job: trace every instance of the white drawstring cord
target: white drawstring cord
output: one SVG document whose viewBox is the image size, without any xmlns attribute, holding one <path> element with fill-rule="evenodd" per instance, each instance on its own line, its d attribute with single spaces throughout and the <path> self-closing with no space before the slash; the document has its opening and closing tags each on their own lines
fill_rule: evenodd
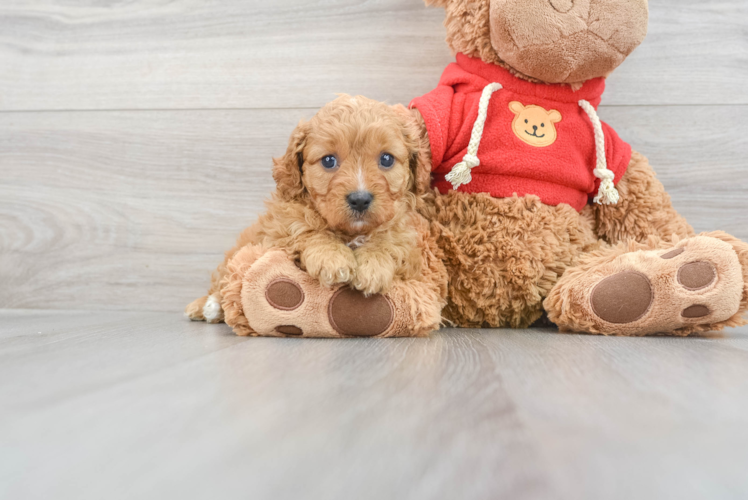
<svg viewBox="0 0 748 500">
<path fill-rule="evenodd" d="M 593 106 L 587 100 L 580 100 L 579 105 L 588 115 L 593 125 L 596 149 L 596 167 L 593 172 L 595 176 L 601 180 L 600 188 L 593 202 L 604 205 L 617 204 L 620 198 L 620 196 L 613 183 L 615 176 L 613 172 L 608 169 L 607 164 L 604 133 L 602 127 L 601 122 Z"/>
<path fill-rule="evenodd" d="M 445 179 L 452 184 L 455 190 L 461 185 L 470 183 L 472 179 L 471 174 L 471 169 L 480 165 L 480 161 L 477 155 L 485 124 L 490 99 L 493 93 L 503 88 L 501 84 L 497 83 L 491 83 L 484 88 L 479 103 L 479 109 L 478 116 L 475 122 L 472 130 L 471 137 L 467 150 L 467 154 L 463 157 L 463 161 L 455 165 Z"/>
</svg>

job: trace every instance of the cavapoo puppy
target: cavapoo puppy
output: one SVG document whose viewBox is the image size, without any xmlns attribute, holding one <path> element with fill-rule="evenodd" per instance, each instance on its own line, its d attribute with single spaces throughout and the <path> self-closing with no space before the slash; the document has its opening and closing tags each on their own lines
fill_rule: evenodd
<svg viewBox="0 0 748 500">
<path fill-rule="evenodd" d="M 285 155 L 274 160 L 273 176 L 277 185 L 265 213 L 243 233 L 214 274 L 208 295 L 191 303 L 185 311 L 192 320 L 225 321 L 240 335 L 343 337 L 350 336 L 422 336 L 439 327 L 445 302 L 447 277 L 438 249 L 432 238 L 429 223 L 417 212 L 430 196 L 430 160 L 420 134 L 420 127 L 409 111 L 401 106 L 390 106 L 366 98 L 342 96 L 321 109 L 309 122 L 301 122 L 292 134 Z"/>
</svg>

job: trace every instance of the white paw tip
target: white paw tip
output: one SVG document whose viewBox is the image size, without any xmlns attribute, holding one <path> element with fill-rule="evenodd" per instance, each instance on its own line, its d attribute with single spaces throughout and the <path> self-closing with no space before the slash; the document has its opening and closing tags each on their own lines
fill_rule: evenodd
<svg viewBox="0 0 748 500">
<path fill-rule="evenodd" d="M 216 297 L 210 296 L 206 302 L 203 308 L 203 315 L 208 322 L 217 322 L 223 320 L 223 311 L 220 303 Z"/>
</svg>

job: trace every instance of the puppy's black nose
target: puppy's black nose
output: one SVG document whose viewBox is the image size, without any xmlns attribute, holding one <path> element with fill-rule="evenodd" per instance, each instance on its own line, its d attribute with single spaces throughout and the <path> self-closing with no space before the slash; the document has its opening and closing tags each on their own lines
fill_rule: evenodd
<svg viewBox="0 0 748 500">
<path fill-rule="evenodd" d="M 347 196 L 347 201 L 349 206 L 353 211 L 362 213 L 366 211 L 370 206 L 373 200 L 373 196 L 370 192 L 366 191 L 357 191 L 352 193 Z"/>
</svg>

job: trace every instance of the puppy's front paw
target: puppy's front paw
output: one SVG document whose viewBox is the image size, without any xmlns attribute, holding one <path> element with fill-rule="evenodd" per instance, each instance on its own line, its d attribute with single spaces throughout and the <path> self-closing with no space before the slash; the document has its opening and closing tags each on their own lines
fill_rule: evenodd
<svg viewBox="0 0 748 500">
<path fill-rule="evenodd" d="M 392 286 L 395 278 L 396 265 L 393 259 L 389 255 L 382 253 L 361 252 L 357 256 L 358 267 L 352 284 L 357 289 L 368 295 L 380 293 L 387 293 Z"/>
<path fill-rule="evenodd" d="M 202 310 L 202 313 L 205 319 L 209 323 L 219 323 L 224 321 L 224 312 L 221 305 L 220 296 L 216 294 L 208 296 Z"/>
<path fill-rule="evenodd" d="M 187 306 L 185 310 L 185 316 L 193 321 L 203 321 L 206 319 L 203 313 L 203 309 L 208 299 L 208 296 L 204 296 L 194 301 Z"/>
<path fill-rule="evenodd" d="M 310 248 L 302 254 L 302 262 L 306 268 L 307 272 L 311 277 L 316 279 L 324 286 L 328 288 L 336 284 L 342 284 L 349 283 L 354 275 L 357 264 L 352 250 L 344 245 L 341 245 L 333 250 L 329 248 Z"/>
</svg>

